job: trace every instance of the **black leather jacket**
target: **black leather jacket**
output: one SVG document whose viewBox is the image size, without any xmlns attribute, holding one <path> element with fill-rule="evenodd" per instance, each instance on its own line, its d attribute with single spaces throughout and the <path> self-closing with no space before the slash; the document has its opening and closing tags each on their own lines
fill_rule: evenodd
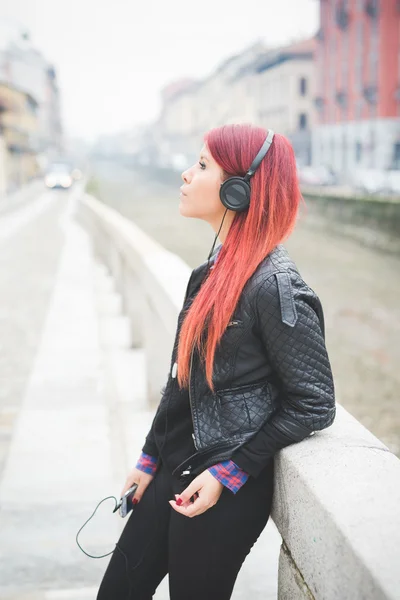
<svg viewBox="0 0 400 600">
<path fill-rule="evenodd" d="M 231 459 L 248 473 L 256 477 L 276 451 L 332 424 L 336 414 L 333 378 L 324 339 L 324 320 L 322 307 L 318 296 L 304 281 L 284 246 L 280 244 L 262 262 L 245 286 L 235 311 L 216 351 L 213 375 L 215 393 L 211 392 L 205 377 L 205 371 L 196 352 L 192 352 L 191 361 L 189 394 L 196 452 L 174 470 L 174 474 L 182 478 L 198 474 L 208 467 L 221 461 Z M 187 288 L 183 307 L 178 324 L 171 362 L 170 379 L 173 373 L 182 314 L 201 284 L 207 272 L 207 261 L 192 271 Z"/>
</svg>

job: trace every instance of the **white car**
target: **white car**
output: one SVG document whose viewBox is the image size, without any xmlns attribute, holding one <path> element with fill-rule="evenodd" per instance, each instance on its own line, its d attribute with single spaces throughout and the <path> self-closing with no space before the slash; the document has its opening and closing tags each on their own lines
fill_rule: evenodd
<svg viewBox="0 0 400 600">
<path fill-rule="evenodd" d="M 400 170 L 366 169 L 358 169 L 354 172 L 353 179 L 353 183 L 356 188 L 362 192 L 369 194 L 388 195 L 393 194 L 398 195 L 400 192 Z"/>
<path fill-rule="evenodd" d="M 67 189 L 71 187 L 73 183 L 73 180 L 70 168 L 67 164 L 61 163 L 56 163 L 50 166 L 45 176 L 45 184 L 48 188 L 52 189 L 57 188 Z"/>
<path fill-rule="evenodd" d="M 318 186 L 323 186 L 336 185 L 337 181 L 335 175 L 329 169 L 324 166 L 313 167 L 309 166 L 298 167 L 298 173 L 299 183 L 303 185 Z"/>
</svg>

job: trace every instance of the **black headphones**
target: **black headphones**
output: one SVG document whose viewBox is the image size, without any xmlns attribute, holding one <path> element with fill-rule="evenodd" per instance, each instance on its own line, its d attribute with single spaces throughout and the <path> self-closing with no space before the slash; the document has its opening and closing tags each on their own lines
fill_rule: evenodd
<svg viewBox="0 0 400 600">
<path fill-rule="evenodd" d="M 268 130 L 268 135 L 262 146 L 244 177 L 238 176 L 231 177 L 224 181 L 221 185 L 219 193 L 222 203 L 227 209 L 238 212 L 242 212 L 248 208 L 250 203 L 250 194 L 251 190 L 249 181 L 261 163 L 261 162 L 267 153 L 272 143 L 274 135 L 273 130 Z"/>
</svg>

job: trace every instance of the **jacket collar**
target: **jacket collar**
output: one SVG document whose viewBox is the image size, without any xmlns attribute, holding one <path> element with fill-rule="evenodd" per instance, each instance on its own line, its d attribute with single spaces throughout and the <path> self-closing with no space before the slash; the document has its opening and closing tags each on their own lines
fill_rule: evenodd
<svg viewBox="0 0 400 600">
<path fill-rule="evenodd" d="M 200 285 L 207 273 L 208 265 L 210 265 L 210 269 L 212 269 L 214 265 L 216 259 L 222 247 L 221 243 L 214 251 L 209 261 L 207 260 L 194 269 L 192 273 L 191 280 L 190 290 L 188 291 L 188 295 L 191 295 Z"/>
<path fill-rule="evenodd" d="M 215 249 L 209 260 L 204 261 L 203 263 L 194 269 L 195 272 L 204 270 L 208 265 L 208 264 L 212 265 L 215 262 L 218 255 L 222 247 L 222 244 L 219 244 Z"/>
</svg>

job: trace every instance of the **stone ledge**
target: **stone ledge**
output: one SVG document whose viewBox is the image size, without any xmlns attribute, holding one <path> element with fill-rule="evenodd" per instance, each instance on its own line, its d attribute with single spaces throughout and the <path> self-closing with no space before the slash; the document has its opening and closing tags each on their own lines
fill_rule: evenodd
<svg viewBox="0 0 400 600">
<path fill-rule="evenodd" d="M 398 550 L 400 543 L 400 461 L 385 445 L 339 405 L 334 425 L 297 444 L 286 447 L 276 456 L 276 470 L 275 495 L 272 515 L 297 568 L 314 596 L 326 600 L 361 600 L 397 599 L 400 586 L 400 572 L 398 568 Z M 284 593 L 287 574 L 281 571 L 279 588 Z"/>
</svg>

